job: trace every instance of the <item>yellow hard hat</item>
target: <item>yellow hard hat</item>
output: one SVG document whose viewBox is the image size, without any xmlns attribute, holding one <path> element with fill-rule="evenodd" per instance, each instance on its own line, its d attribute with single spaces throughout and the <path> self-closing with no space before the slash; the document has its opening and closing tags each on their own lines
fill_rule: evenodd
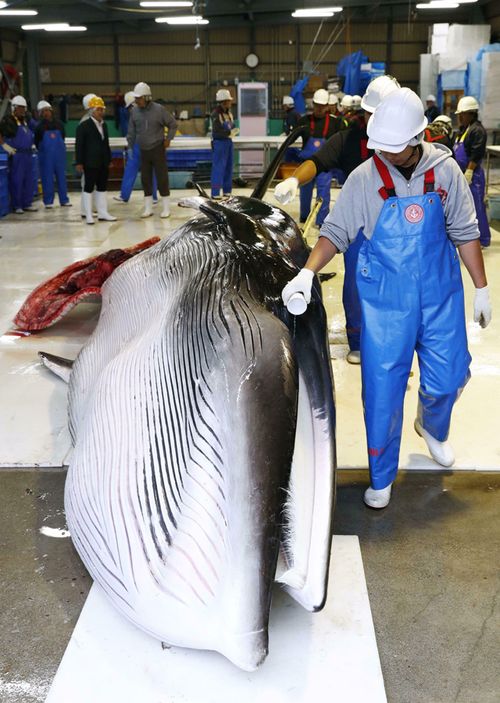
<svg viewBox="0 0 500 703">
<path fill-rule="evenodd" d="M 105 104 L 102 98 L 98 96 L 93 96 L 90 100 L 88 104 L 89 109 L 96 108 L 105 108 Z"/>
</svg>

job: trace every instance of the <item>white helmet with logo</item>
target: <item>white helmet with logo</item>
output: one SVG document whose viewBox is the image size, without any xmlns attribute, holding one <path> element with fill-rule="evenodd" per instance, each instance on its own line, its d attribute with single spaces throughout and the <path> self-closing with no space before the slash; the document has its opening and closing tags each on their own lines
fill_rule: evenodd
<svg viewBox="0 0 500 703">
<path fill-rule="evenodd" d="M 351 108 L 353 105 L 353 96 L 349 95 L 350 94 L 345 94 L 342 98 L 340 104 L 342 108 Z"/>
<path fill-rule="evenodd" d="M 19 107 L 23 107 L 27 108 L 27 104 L 26 100 L 23 96 L 19 95 L 17 95 L 12 98 L 11 103 L 12 108 Z"/>
<path fill-rule="evenodd" d="M 359 109 L 361 108 L 362 100 L 361 96 L 357 94 L 352 96 L 352 107 L 355 109 Z"/>
<path fill-rule="evenodd" d="M 288 95 L 284 95 L 283 98 L 282 102 L 283 106 L 287 106 L 292 107 L 294 106 L 294 98 Z"/>
<path fill-rule="evenodd" d="M 455 114 L 459 114 L 465 112 L 474 112 L 479 110 L 479 103 L 474 97 L 470 96 L 464 96 L 459 100 Z"/>
<path fill-rule="evenodd" d="M 421 100 L 415 92 L 408 88 L 400 88 L 388 95 L 381 103 L 368 122 L 367 128 L 368 138 L 368 148 L 381 150 L 393 153 L 400 153 L 409 145 L 414 146 L 422 140 L 422 133 L 428 123 Z"/>
<path fill-rule="evenodd" d="M 452 125 L 452 121 L 450 117 L 446 115 L 442 114 L 443 115 L 438 115 L 433 121 L 433 123 L 440 122 L 445 123 L 445 124 L 450 126 Z"/>
<path fill-rule="evenodd" d="M 329 95 L 328 104 L 331 105 L 337 105 L 338 103 L 338 98 L 336 94 L 334 93 L 330 93 Z"/>
<path fill-rule="evenodd" d="M 53 109 L 49 102 L 45 100 L 38 101 L 37 108 L 38 113 L 44 109 L 48 109 L 47 108 L 51 110 Z"/>
<path fill-rule="evenodd" d="M 318 105 L 327 105 L 329 96 L 328 91 L 324 89 L 317 89 L 313 95 L 313 103 L 317 104 Z"/>
<path fill-rule="evenodd" d="M 96 96 L 95 95 L 94 93 L 90 93 L 86 95 L 85 95 L 82 100 L 82 105 L 85 110 L 88 110 L 89 108 L 89 103 L 92 98 Z"/>
<path fill-rule="evenodd" d="M 229 90 L 227 89 L 219 89 L 216 94 L 216 102 L 220 102 L 228 100 L 232 100 L 232 98 Z"/>
<path fill-rule="evenodd" d="M 130 107 L 135 101 L 135 95 L 134 91 L 127 91 L 129 92 L 125 93 L 124 98 L 125 107 Z"/>
<path fill-rule="evenodd" d="M 380 103 L 385 97 L 396 89 L 400 87 L 400 85 L 394 77 L 387 75 L 383 75 L 376 78 L 370 82 L 362 98 L 361 105 L 362 109 L 368 112 L 373 113 Z"/>
<path fill-rule="evenodd" d="M 143 82 L 138 82 L 135 86 L 132 92 L 134 93 L 134 97 L 137 98 L 143 97 L 147 98 L 151 98 L 151 91 L 150 87 L 147 83 Z"/>
</svg>

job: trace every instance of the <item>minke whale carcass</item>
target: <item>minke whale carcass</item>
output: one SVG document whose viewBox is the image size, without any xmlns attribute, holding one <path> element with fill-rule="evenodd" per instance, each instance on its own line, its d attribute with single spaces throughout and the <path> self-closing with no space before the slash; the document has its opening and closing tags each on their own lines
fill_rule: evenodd
<svg viewBox="0 0 500 703">
<path fill-rule="evenodd" d="M 74 449 L 65 487 L 65 506 L 71 537 L 86 567 L 117 608 L 137 626 L 169 645 L 218 651 L 243 670 L 254 671 L 264 660 L 268 651 L 268 623 L 274 580 L 279 581 L 293 598 L 310 612 L 321 609 L 326 599 L 335 488 L 335 410 L 325 314 L 318 280 L 307 313 L 295 319 L 283 306 L 279 292 L 304 263 L 309 252 L 295 223 L 285 212 L 256 198 L 232 197 L 220 202 L 194 196 L 181 204 L 198 209 L 198 214 L 163 240 L 119 266 L 102 287 L 102 309 L 97 328 L 74 362 L 69 378 L 69 417 Z"/>
</svg>

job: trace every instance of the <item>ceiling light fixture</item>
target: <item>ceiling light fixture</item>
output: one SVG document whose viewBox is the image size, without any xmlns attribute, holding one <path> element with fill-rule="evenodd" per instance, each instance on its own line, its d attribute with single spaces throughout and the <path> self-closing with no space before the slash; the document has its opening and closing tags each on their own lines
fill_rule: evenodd
<svg viewBox="0 0 500 703">
<path fill-rule="evenodd" d="M 32 24 L 22 25 L 21 29 L 25 31 L 38 31 L 36 30 L 45 31 L 85 31 L 88 29 L 83 26 L 72 26 L 67 23 L 48 23 L 46 24 Z"/>
<path fill-rule="evenodd" d="M 6 2 L 2 0 L 0 0 L 0 9 L 3 8 L 5 8 L 7 6 L 7 2 Z"/>
<path fill-rule="evenodd" d="M 420 3 L 416 5 L 416 9 L 436 10 L 443 9 L 455 9 L 459 6 L 458 2 L 454 2 L 447 0 L 431 0 L 431 2 L 425 3 Z"/>
<path fill-rule="evenodd" d="M 140 2 L 140 7 L 158 8 L 165 8 L 188 7 L 193 7 L 193 2 L 189 0 L 149 0 Z"/>
<path fill-rule="evenodd" d="M 296 9 L 292 14 L 292 17 L 331 17 L 337 12 L 341 12 L 343 8 L 341 7 L 326 7 L 324 8 Z"/>
<path fill-rule="evenodd" d="M 173 25 L 201 25 L 208 24 L 209 20 L 205 19 L 201 16 L 197 15 L 192 16 L 188 16 L 168 17 L 164 17 L 156 18 L 154 22 L 161 23 L 167 23 Z"/>
<path fill-rule="evenodd" d="M 4 10 L 0 9 L 0 16 L 34 16 L 38 14 L 38 11 L 34 10 Z"/>
</svg>

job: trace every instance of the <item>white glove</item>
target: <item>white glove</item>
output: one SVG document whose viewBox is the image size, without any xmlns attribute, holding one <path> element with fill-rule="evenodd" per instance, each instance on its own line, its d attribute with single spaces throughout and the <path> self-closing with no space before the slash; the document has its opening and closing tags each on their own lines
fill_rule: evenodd
<svg viewBox="0 0 500 703">
<path fill-rule="evenodd" d="M 230 133 L 231 138 L 236 137 L 239 135 L 240 131 L 240 129 L 236 127 L 237 128 L 233 128 Z"/>
<path fill-rule="evenodd" d="M 484 288 L 475 289 L 474 302 L 474 321 L 479 323 L 482 328 L 486 328 L 491 320 L 492 312 L 488 286 L 482 287 Z"/>
<path fill-rule="evenodd" d="M 296 177 L 292 176 L 277 184 L 274 190 L 274 196 L 279 203 L 283 204 L 287 204 L 293 200 L 296 196 L 299 185 L 299 181 Z"/>
<path fill-rule="evenodd" d="M 288 306 L 290 299 L 296 294 L 300 294 L 304 297 L 306 304 L 310 304 L 312 287 L 314 276 L 314 271 L 303 267 L 299 272 L 291 281 L 289 281 L 282 291 L 282 298 L 285 305 Z"/>
<path fill-rule="evenodd" d="M 18 151 L 13 147 L 8 144 L 9 143 L 4 142 L 1 146 L 9 155 L 13 156 Z"/>
<path fill-rule="evenodd" d="M 467 182 L 469 185 L 471 184 L 474 172 L 474 170 L 468 168 L 464 173 L 465 178 Z"/>
</svg>

